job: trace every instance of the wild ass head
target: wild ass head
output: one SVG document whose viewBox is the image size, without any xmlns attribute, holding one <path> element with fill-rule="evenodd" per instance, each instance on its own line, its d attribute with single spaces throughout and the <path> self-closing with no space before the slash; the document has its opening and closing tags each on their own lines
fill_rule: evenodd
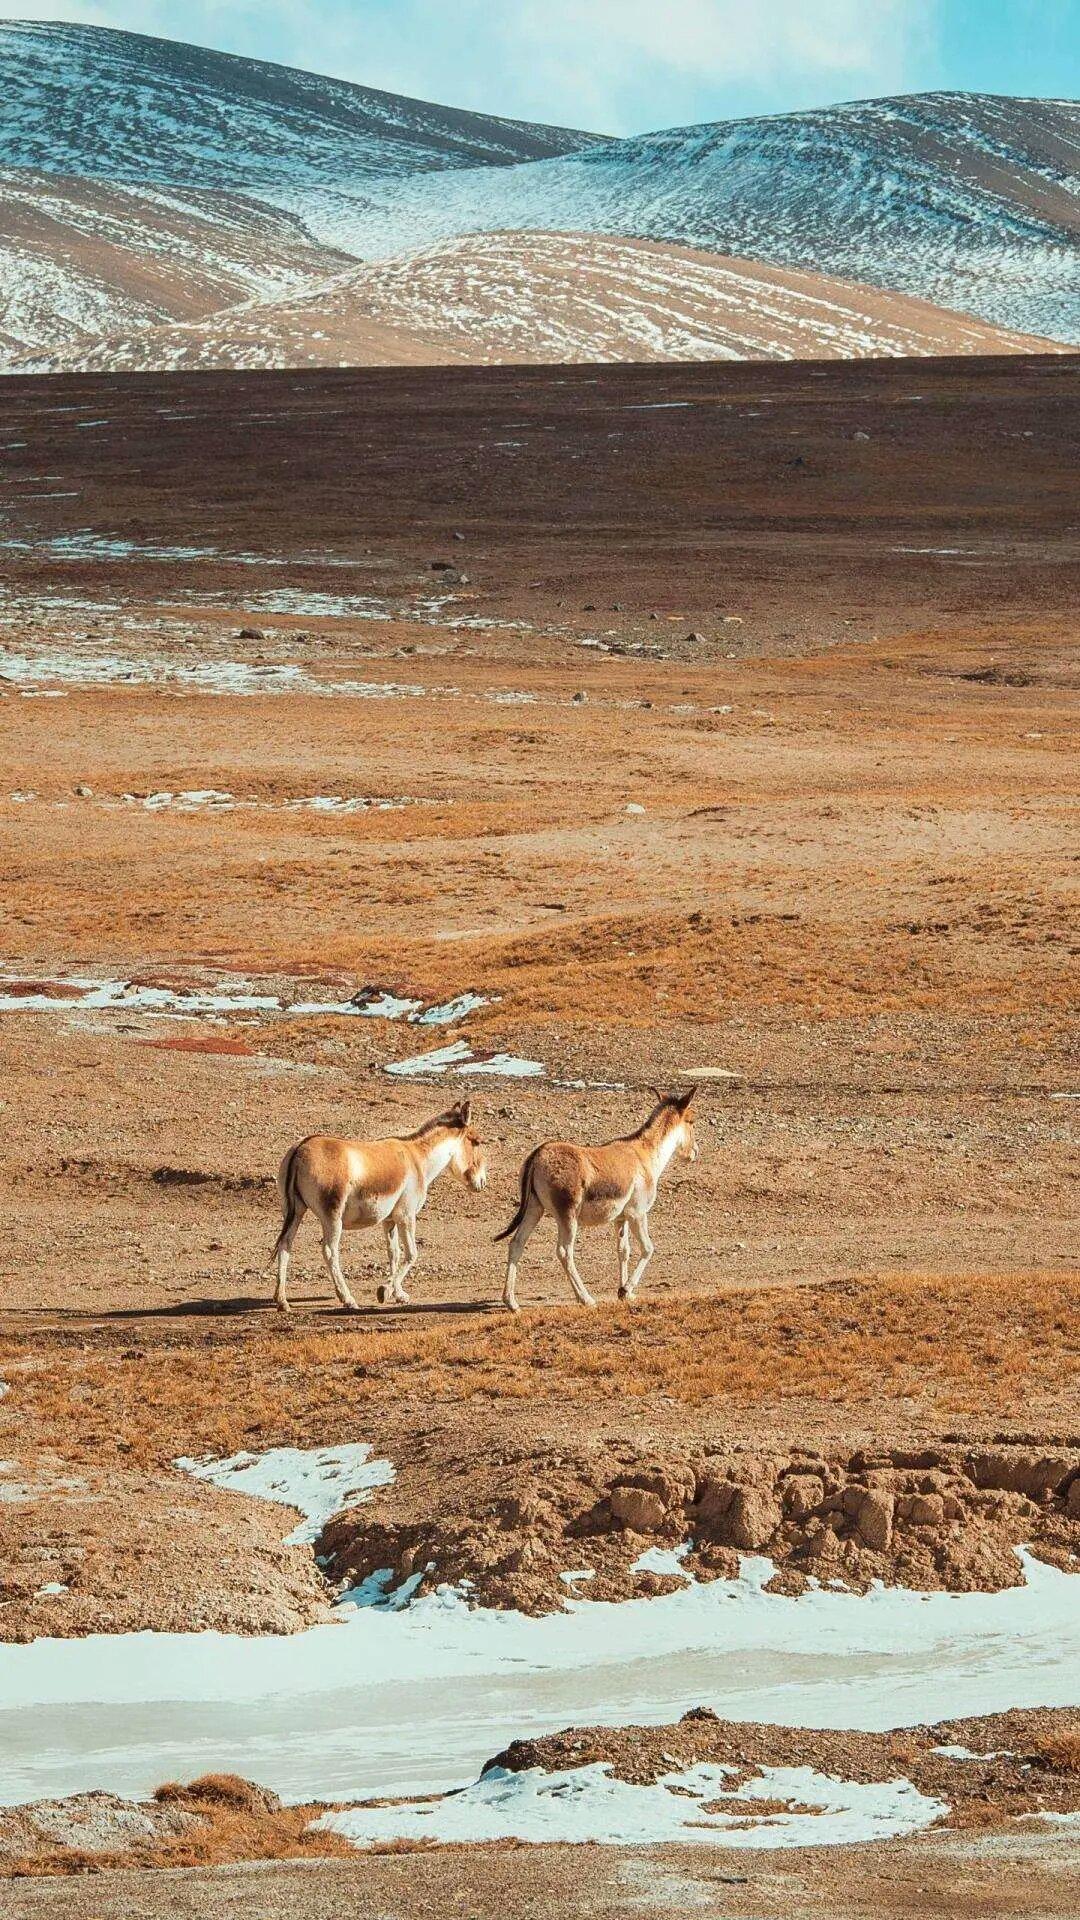
<svg viewBox="0 0 1080 1920">
<path fill-rule="evenodd" d="M 675 1150 L 681 1159 L 692 1163 L 699 1156 L 695 1133 L 695 1115 L 693 1109 L 693 1102 L 698 1090 L 696 1084 L 684 1093 L 664 1095 L 655 1088 L 650 1088 L 659 1104 L 653 1120 L 659 1119 L 663 1125 L 665 1139 L 675 1133 Z"/>
<path fill-rule="evenodd" d="M 452 1130 L 455 1136 L 450 1168 L 472 1191 L 481 1192 L 487 1184 L 487 1163 L 479 1136 L 471 1126 L 471 1103 L 467 1100 L 460 1103 L 441 1117 L 443 1125 Z"/>
</svg>

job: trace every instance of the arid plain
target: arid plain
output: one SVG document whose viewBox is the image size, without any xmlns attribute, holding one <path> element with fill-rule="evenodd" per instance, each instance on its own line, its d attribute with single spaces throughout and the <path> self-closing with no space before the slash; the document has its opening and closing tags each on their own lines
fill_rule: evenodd
<svg viewBox="0 0 1080 1920">
<path fill-rule="evenodd" d="M 176 1457 L 369 1440 L 398 1470 L 346 1537 L 330 1535 L 331 1574 L 361 1576 L 422 1546 L 496 1602 L 542 1611 L 585 1502 L 606 1516 L 590 1546 L 611 1598 L 666 1586 L 631 1561 L 705 1500 L 709 1458 L 747 1491 L 741 1531 L 716 1523 L 703 1572 L 723 1573 L 737 1547 L 771 1548 L 789 1593 L 824 1573 L 845 1583 L 993 1588 L 1020 1542 L 1067 1568 L 1080 1550 L 1075 1145 L 1076 450 L 1080 363 L 1066 356 L 924 363 L 10 378 L 0 393 L 0 794 L 3 1102 L 0 1452 L 26 1497 L 0 1504 L 0 1634 L 7 1640 L 143 1628 L 292 1632 L 326 1615 L 329 1588 L 281 1514 L 181 1476 Z M 850 1854 L 739 1855 L 751 1882 L 719 1878 L 726 1856 L 607 1854 L 584 1869 L 565 1849 L 417 1856 L 325 1862 L 311 1911 L 404 1912 L 452 1887 L 476 1914 L 506 1910 L 506 1862 L 520 1858 L 519 1912 L 913 1912 L 998 1913 L 1075 1911 L 1067 1848 L 1021 1822 L 1000 1781 L 980 1822 Z M 379 1308 L 382 1242 L 348 1237 L 343 1260 L 362 1311 L 344 1315 L 326 1282 L 310 1221 L 297 1242 L 293 1315 L 273 1311 L 274 1172 L 287 1145 L 310 1131 L 404 1132 L 467 1092 L 492 1165 L 485 1195 L 440 1184 L 425 1213 L 410 1310 Z M 611 1137 L 638 1124 L 658 1087 L 698 1085 L 700 1160 L 671 1170 L 652 1218 L 657 1251 L 637 1302 L 618 1305 L 613 1236 L 587 1236 L 580 1261 L 598 1310 L 572 1303 L 545 1227 L 522 1264 L 520 1317 L 500 1311 L 501 1249 L 524 1151 L 545 1136 Z M 242 1883 L 205 1873 L 167 1894 L 150 1878 L 17 1893 L 14 1912 L 231 1914 Z M 779 1489 L 801 1473 L 839 1517 L 811 1525 Z M 654 1490 L 660 1517 L 619 1521 L 612 1488 Z M 1057 1775 L 1060 1806 L 1076 1800 L 1075 1715 L 1069 1716 Z M 884 1489 L 896 1524 L 876 1540 L 858 1502 Z M 289 1901 L 286 1867 L 260 1870 L 261 1911 Z"/>
</svg>

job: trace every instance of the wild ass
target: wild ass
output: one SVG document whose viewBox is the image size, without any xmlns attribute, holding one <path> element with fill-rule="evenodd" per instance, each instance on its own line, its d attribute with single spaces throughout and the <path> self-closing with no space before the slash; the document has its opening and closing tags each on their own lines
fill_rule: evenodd
<svg viewBox="0 0 1080 1920">
<path fill-rule="evenodd" d="M 470 1125 L 471 1104 L 466 1101 L 428 1121 L 410 1135 L 365 1141 L 318 1135 L 304 1139 L 286 1154 L 278 1172 L 278 1188 L 284 1219 L 274 1252 L 277 1263 L 276 1305 L 288 1312 L 286 1286 L 290 1254 L 300 1224 L 310 1208 L 321 1227 L 323 1256 L 339 1299 L 347 1309 L 359 1310 L 340 1266 L 342 1231 L 381 1226 L 385 1234 L 390 1265 L 387 1283 L 377 1288 L 379 1302 L 408 1303 L 403 1282 L 418 1260 L 415 1221 L 435 1180 L 449 1168 L 473 1191 L 481 1191 L 487 1183 L 486 1163 L 479 1138 Z"/>
<path fill-rule="evenodd" d="M 656 1198 L 660 1177 L 677 1151 L 688 1162 L 697 1158 L 691 1107 L 696 1087 L 685 1094 L 663 1096 L 653 1088 L 658 1104 L 635 1134 L 593 1147 L 567 1142 L 548 1142 L 531 1151 L 521 1169 L 519 1207 L 513 1219 L 496 1240 L 510 1239 L 503 1304 L 517 1312 L 516 1271 L 526 1244 L 546 1213 L 555 1219 L 557 1231 L 557 1255 L 581 1304 L 594 1307 L 595 1301 L 582 1280 L 574 1260 L 578 1227 L 615 1226 L 617 1236 L 620 1274 L 619 1299 L 633 1299 L 654 1250 L 648 1229 L 648 1216 Z M 631 1275 L 631 1240 L 637 1245 L 639 1258 Z"/>
</svg>

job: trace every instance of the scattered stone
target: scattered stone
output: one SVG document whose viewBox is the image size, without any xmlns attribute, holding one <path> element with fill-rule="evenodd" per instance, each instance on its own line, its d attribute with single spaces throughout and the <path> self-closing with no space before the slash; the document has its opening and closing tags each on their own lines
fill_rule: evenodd
<svg viewBox="0 0 1080 1920">
<path fill-rule="evenodd" d="M 257 641 L 261 641 L 265 639 L 265 635 L 262 630 L 252 626 L 245 626 L 240 629 L 238 637 L 242 640 Z"/>
<path fill-rule="evenodd" d="M 978 1488 L 996 1489 L 1023 1494 L 1033 1501 L 1044 1501 L 1057 1492 L 1076 1467 L 1075 1461 L 1065 1454 L 1045 1455 L 1029 1452 L 1006 1452 L 1002 1450 L 973 1455 L 970 1464 L 970 1476 Z"/>
<path fill-rule="evenodd" d="M 803 1518 L 815 1511 L 824 1498 L 824 1485 L 820 1478 L 812 1475 L 796 1474 L 786 1480 L 783 1487 L 782 1502 L 785 1513 L 794 1518 Z"/>
<path fill-rule="evenodd" d="M 862 1497 L 857 1508 L 856 1518 L 859 1535 L 867 1546 L 876 1551 L 885 1551 L 889 1547 L 892 1535 L 894 1502 L 892 1494 L 882 1490 L 871 1490 Z"/>
<path fill-rule="evenodd" d="M 610 1506 L 613 1519 L 619 1524 L 641 1534 L 651 1534 L 661 1530 L 667 1516 L 664 1504 L 658 1495 L 636 1486 L 615 1486 L 610 1497 Z"/>
</svg>

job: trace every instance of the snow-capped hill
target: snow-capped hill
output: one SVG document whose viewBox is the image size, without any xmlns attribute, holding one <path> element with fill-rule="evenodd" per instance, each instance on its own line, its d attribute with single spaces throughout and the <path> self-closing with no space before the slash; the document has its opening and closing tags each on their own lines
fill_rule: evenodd
<svg viewBox="0 0 1080 1920">
<path fill-rule="evenodd" d="M 282 67 L 104 28 L 0 21 L 0 363 L 12 368 L 81 349 L 97 338 L 118 337 L 324 283 L 343 263 L 335 246 L 316 236 L 359 225 L 370 213 L 370 194 L 419 171 L 506 165 L 578 149 L 590 136 L 432 106 Z"/>
<path fill-rule="evenodd" d="M 0 362 L 12 369 L 88 349 L 103 337 L 133 337 L 172 321 L 188 322 L 253 299 L 270 300 L 311 288 L 350 262 L 313 242 L 295 217 L 254 200 L 222 193 L 182 192 L 15 170 L 0 174 Z"/>
<path fill-rule="evenodd" d="M 297 70 L 166 40 L 96 26 L 0 21 L 0 166 L 132 184 L 256 194 L 280 204 L 307 191 L 347 190 L 369 173 L 399 177 L 418 170 L 512 163 L 562 154 L 591 143 L 593 136 L 431 105 Z"/>
<path fill-rule="evenodd" d="M 933 94 L 680 129 L 613 142 L 536 164 L 387 185 L 357 220 L 336 230 L 338 242 L 356 253 L 392 255 L 464 232 L 557 228 L 649 237 L 786 266 L 798 266 L 901 291 L 1023 331 L 1080 342 L 1080 104 L 956 94 Z"/>
<path fill-rule="evenodd" d="M 213 313 L 206 319 L 101 339 L 35 364 L 42 368 L 106 370 L 512 363 L 897 357 L 1038 351 L 1044 344 L 914 300 L 803 271 L 770 267 L 658 243 L 582 234 L 501 234 L 463 237 L 397 260 L 353 266 L 313 292 Z"/>
</svg>

